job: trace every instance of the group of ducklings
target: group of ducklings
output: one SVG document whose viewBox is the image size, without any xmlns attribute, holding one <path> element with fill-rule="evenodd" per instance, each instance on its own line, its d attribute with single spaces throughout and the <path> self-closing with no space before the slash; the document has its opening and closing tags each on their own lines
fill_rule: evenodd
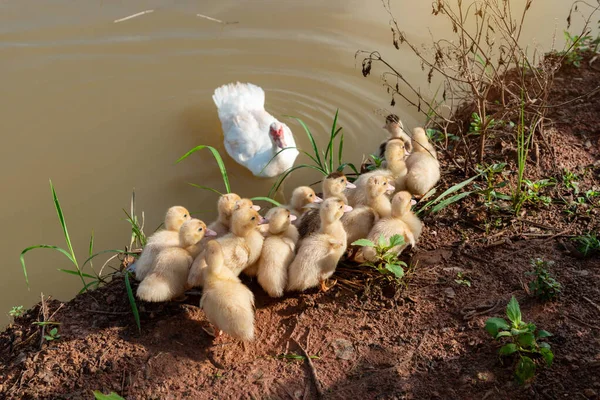
<svg viewBox="0 0 600 400">
<path fill-rule="evenodd" d="M 382 234 L 387 239 L 396 234 L 404 236 L 405 244 L 393 249 L 399 253 L 409 244 L 415 246 L 422 231 L 422 222 L 411 210 L 411 205 L 432 188 L 441 177 L 436 153 L 423 128 L 415 128 L 411 139 L 403 130 L 401 122 L 395 115 L 389 115 L 385 127 L 392 134 L 381 146 L 385 161 L 380 168 L 361 175 L 353 184 L 339 171 L 326 176 L 322 184 L 322 200 L 308 185 L 294 189 L 290 204 L 270 209 L 263 218 L 258 212 L 260 207 L 234 193 L 222 195 L 217 202 L 218 219 L 209 225 L 191 216 L 187 209 L 180 206 L 170 207 L 165 217 L 165 229 L 152 235 L 135 264 L 136 277 L 140 282 L 136 293 L 140 299 L 152 302 L 168 301 L 183 298 L 186 291 L 194 287 L 202 287 L 201 305 L 208 320 L 216 329 L 216 336 L 222 331 L 237 339 L 248 341 L 254 339 L 254 295 L 239 279 L 240 272 L 255 278 L 270 297 L 282 297 L 285 291 L 301 291 L 318 286 L 327 291 L 326 281 L 333 274 L 340 259 L 353 242 L 361 238 L 377 241 Z M 373 260 L 375 256 L 374 248 L 364 247 L 356 250 L 364 259 Z"/>
</svg>

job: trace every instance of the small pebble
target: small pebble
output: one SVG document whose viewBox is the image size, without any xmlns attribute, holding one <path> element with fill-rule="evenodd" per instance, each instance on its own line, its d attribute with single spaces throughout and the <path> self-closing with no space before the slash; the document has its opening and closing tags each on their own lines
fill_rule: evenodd
<svg viewBox="0 0 600 400">
<path fill-rule="evenodd" d="M 584 393 L 585 397 L 589 399 L 593 399 L 597 398 L 597 394 L 596 391 L 590 388 L 586 389 L 585 388 Z"/>
<path fill-rule="evenodd" d="M 446 288 L 444 291 L 445 294 L 447 298 L 451 299 L 455 298 L 455 291 L 451 288 Z"/>
</svg>

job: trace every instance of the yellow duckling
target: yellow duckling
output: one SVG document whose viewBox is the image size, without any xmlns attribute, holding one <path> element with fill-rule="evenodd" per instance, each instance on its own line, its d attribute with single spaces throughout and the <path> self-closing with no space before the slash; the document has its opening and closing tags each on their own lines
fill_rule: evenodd
<svg viewBox="0 0 600 400">
<path fill-rule="evenodd" d="M 354 184 L 349 182 L 346 176 L 340 172 L 333 172 L 324 179 L 322 183 L 323 199 L 334 198 L 338 198 L 347 204 L 348 200 L 344 192 L 347 189 L 352 190 L 356 188 Z M 317 231 L 320 225 L 320 220 L 318 208 L 310 205 L 308 205 L 310 209 L 303 215 L 300 221 L 297 225 L 300 237 L 303 238 Z"/>
<path fill-rule="evenodd" d="M 209 228 L 217 232 L 217 237 L 221 237 L 229 233 L 231 222 L 231 217 L 235 207 L 239 203 L 243 207 L 254 208 L 257 212 L 261 208 L 258 206 L 253 204 L 251 200 L 247 199 L 243 199 L 238 195 L 234 193 L 228 193 L 230 194 L 225 194 L 220 197 L 217 204 L 218 215 L 217 220 L 210 224 Z"/>
<path fill-rule="evenodd" d="M 225 266 L 233 271 L 236 276 L 240 274 L 243 270 L 252 265 L 258 260 L 264 240 L 263 235 L 259 232 L 258 227 L 259 223 L 264 223 L 264 219 L 259 215 L 257 211 L 251 208 L 244 208 L 242 203 L 238 203 L 232 215 L 231 222 L 231 233 L 217 239 L 225 256 Z M 203 272 L 206 267 L 206 262 L 203 252 L 194 261 L 190 270 L 188 278 L 188 287 L 202 286 L 203 278 Z"/>
<path fill-rule="evenodd" d="M 385 218 L 378 221 L 374 226 L 367 238 L 373 242 L 377 243 L 382 234 L 387 241 L 394 235 L 403 235 L 405 243 L 391 250 L 399 254 L 409 245 L 415 246 L 416 242 L 415 233 L 419 236 L 422 228 L 421 222 L 418 221 L 419 227 L 417 228 L 414 220 L 411 220 L 411 224 L 415 224 L 413 228 L 418 230 L 418 232 L 413 232 L 408 224 L 404 220 L 410 212 L 412 201 L 410 193 L 402 191 L 395 194 L 392 200 L 392 213 L 390 218 Z M 373 261 L 376 253 L 372 247 L 364 247 L 361 249 L 366 260 Z M 418 218 L 413 214 L 413 218 Z"/>
<path fill-rule="evenodd" d="M 225 266 L 225 256 L 221 246 L 218 241 L 214 240 L 207 244 L 205 254 L 207 264 L 205 280 L 200 306 L 204 311 L 208 321 L 217 328 L 217 336 L 223 331 L 235 339 L 246 341 L 254 340 L 254 295 L 240 280 L 235 273 Z"/>
<path fill-rule="evenodd" d="M 179 245 L 179 232 L 183 223 L 191 219 L 190 213 L 185 207 L 179 206 L 170 207 L 165 215 L 164 224 L 165 229 L 157 232 L 150 236 L 139 258 L 135 263 L 135 276 L 138 281 L 143 280 L 151 271 L 152 266 L 160 250 L 170 247 L 174 247 Z"/>
<path fill-rule="evenodd" d="M 287 282 L 289 266 L 294 259 L 296 247 L 299 237 L 297 229 L 292 223 L 297 217 L 284 208 L 278 207 L 270 210 L 266 215 L 269 230 L 268 235 L 264 242 L 261 255 L 257 264 L 257 279 L 262 288 L 272 297 L 282 297 Z"/>
<path fill-rule="evenodd" d="M 416 197 L 420 198 L 433 188 L 440 178 L 440 167 L 435 149 L 429 141 L 426 133 L 423 128 L 415 128 L 413 131 L 413 153 L 407 158 L 406 163 L 408 170 L 405 180 L 404 188 Z"/>
<path fill-rule="evenodd" d="M 348 246 L 356 240 L 367 237 L 377 220 L 390 217 L 391 213 L 391 204 L 390 200 L 387 196 L 388 192 L 394 193 L 395 188 L 388 183 L 388 178 L 381 176 L 371 176 L 368 180 L 366 185 L 367 199 L 367 205 L 354 208 L 351 212 L 344 214 L 341 219 L 347 234 L 347 244 Z"/>
<path fill-rule="evenodd" d="M 321 225 L 318 232 L 307 237 L 303 240 L 297 254 L 289 268 L 287 291 L 302 291 L 320 284 L 323 291 L 328 290 L 324 282 L 333 274 L 339 260 L 345 251 L 347 236 L 340 219 L 344 213 L 352 211 L 352 207 L 348 206 L 340 199 L 334 197 L 324 200 L 320 210 Z"/>
<path fill-rule="evenodd" d="M 386 117 L 386 124 L 382 127 L 390 133 L 390 137 L 381 143 L 379 149 L 379 157 L 385 157 L 385 152 L 386 146 L 389 140 L 394 139 L 400 139 L 404 142 L 407 153 L 412 152 L 412 145 L 410 136 L 405 132 L 402 122 L 397 115 L 391 114 Z"/>
<path fill-rule="evenodd" d="M 301 186 L 293 190 L 290 204 L 286 208 L 297 218 L 294 220 L 299 222 L 301 216 L 307 211 L 306 206 L 313 203 L 319 203 L 324 200 L 317 196 L 313 189 L 307 186 Z"/>
<path fill-rule="evenodd" d="M 193 261 L 193 257 L 199 253 L 199 243 L 205 236 L 214 236 L 217 234 L 206 227 L 205 223 L 197 219 L 193 219 L 184 222 L 179 231 L 179 243 L 177 247 L 170 247 L 160 250 L 153 264 L 152 272 L 147 275 L 140 284 L 137 290 L 137 297 L 145 301 L 152 302 L 159 302 L 172 300 L 184 294 L 189 268 Z"/>
</svg>

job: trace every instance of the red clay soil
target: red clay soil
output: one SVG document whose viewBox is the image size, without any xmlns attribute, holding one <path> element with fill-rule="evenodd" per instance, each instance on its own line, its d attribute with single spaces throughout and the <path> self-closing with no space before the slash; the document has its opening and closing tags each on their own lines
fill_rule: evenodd
<svg viewBox="0 0 600 400">
<path fill-rule="evenodd" d="M 350 267 L 339 268 L 339 283 L 327 293 L 292 294 L 278 300 L 268 298 L 254 282 L 248 282 L 256 295 L 256 341 L 242 346 L 225 335 L 215 340 L 202 329 L 208 324 L 195 296 L 182 303 L 140 304 L 142 331 L 138 333 L 129 306 L 123 280 L 117 279 L 95 291 L 78 296 L 70 302 L 46 301 L 46 316 L 59 323 L 60 339 L 49 342 L 40 338 L 41 327 L 31 324 L 42 317 L 40 303 L 0 334 L 0 399 L 91 399 L 93 390 L 114 391 L 128 399 L 191 399 L 228 398 L 310 399 L 319 397 L 318 386 L 326 399 L 514 399 L 597 398 L 600 391 L 600 265 L 598 258 L 582 259 L 569 236 L 599 229 L 598 198 L 576 205 L 569 203 L 578 197 L 559 182 L 547 193 L 555 200 L 550 207 L 527 207 L 520 217 L 489 211 L 475 195 L 425 220 L 425 229 L 418 248 L 405 258 L 414 268 L 405 286 L 397 290 L 368 281 Z M 556 151 L 557 172 L 565 168 L 580 175 L 580 192 L 599 189 L 600 94 L 596 94 L 550 111 L 555 125 L 547 133 Z M 513 375 L 514 358 L 498 358 L 499 345 L 483 329 L 486 318 L 504 315 L 505 306 L 513 294 L 520 302 L 524 319 L 554 334 L 549 340 L 556 357 L 551 368 L 539 366 L 535 379 L 527 385 L 517 385 Z M 600 82 L 600 64 L 561 71 L 550 102 L 555 105 L 586 93 Z M 542 302 L 528 295 L 530 260 L 538 257 L 556 262 L 549 270 L 563 286 L 558 301 Z M 447 187 L 465 178 L 446 171 L 440 186 Z M 546 178 L 551 169 L 531 163 L 530 175 Z M 471 288 L 455 282 L 459 271 L 471 280 Z M 311 367 L 307 361 L 295 359 L 305 351 L 313 358 Z M 509 152 L 502 156 L 512 164 Z"/>
</svg>

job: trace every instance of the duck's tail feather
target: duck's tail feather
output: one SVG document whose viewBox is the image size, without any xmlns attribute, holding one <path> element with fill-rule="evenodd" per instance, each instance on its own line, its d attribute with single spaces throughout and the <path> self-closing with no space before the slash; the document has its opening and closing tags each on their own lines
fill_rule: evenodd
<svg viewBox="0 0 600 400">
<path fill-rule="evenodd" d="M 217 107 L 220 116 L 225 115 L 237 114 L 241 111 L 254 110 L 263 110 L 265 102 L 265 94 L 262 88 L 253 84 L 236 82 L 224 85 L 216 89 L 212 97 L 214 102 Z"/>
</svg>

